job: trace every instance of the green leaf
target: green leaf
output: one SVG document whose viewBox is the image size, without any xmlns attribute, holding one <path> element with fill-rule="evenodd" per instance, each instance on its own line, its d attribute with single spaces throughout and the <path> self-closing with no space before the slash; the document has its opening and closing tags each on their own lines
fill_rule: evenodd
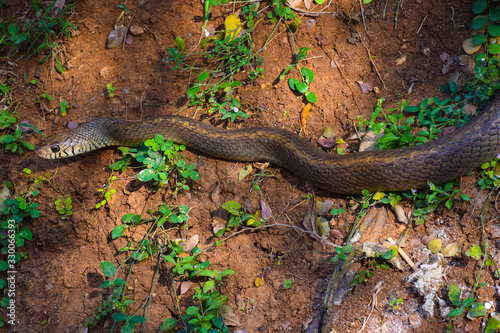
<svg viewBox="0 0 500 333">
<path fill-rule="evenodd" d="M 500 9 L 498 8 L 493 8 L 495 9 L 491 9 L 488 14 L 488 19 L 491 21 L 495 21 L 493 22 L 500 21 Z"/>
<path fill-rule="evenodd" d="M 462 307 L 466 308 L 470 306 L 475 300 L 477 298 L 473 297 L 470 297 L 466 299 L 462 302 Z"/>
<path fill-rule="evenodd" d="M 130 323 L 135 324 L 141 323 L 146 321 L 146 317 L 145 319 L 143 316 L 135 315 L 137 316 L 132 316 L 130 319 Z"/>
<path fill-rule="evenodd" d="M 491 25 L 488 30 L 488 34 L 492 37 L 496 37 L 500 36 L 500 25 Z"/>
<path fill-rule="evenodd" d="M 483 333 L 495 333 L 500 327 L 500 321 L 499 319 L 494 317 L 493 314 L 492 314 L 490 318 L 489 318 L 485 329 Z"/>
<path fill-rule="evenodd" d="M 32 238 L 32 233 L 28 228 L 24 227 L 23 227 L 19 233 L 19 237 L 21 237 L 27 240 L 31 240 Z"/>
<path fill-rule="evenodd" d="M 113 285 L 117 287 L 121 286 L 126 284 L 126 281 L 120 278 L 118 278 L 113 281 L 112 282 Z"/>
<path fill-rule="evenodd" d="M 283 289 L 291 289 L 292 285 L 292 283 L 290 279 L 285 281 L 284 281 L 283 285 Z"/>
<path fill-rule="evenodd" d="M 180 50 L 178 51 L 183 51 L 185 48 L 185 43 L 182 37 L 181 36 L 177 36 L 174 42 L 174 45 Z"/>
<path fill-rule="evenodd" d="M 482 45 L 486 40 L 486 36 L 483 34 L 477 34 L 473 36 L 473 43 L 476 45 Z"/>
<path fill-rule="evenodd" d="M 103 261 L 102 263 L 101 261 L 101 270 L 106 277 L 113 277 L 116 273 L 116 267 L 111 263 L 107 261 Z"/>
<path fill-rule="evenodd" d="M 214 280 L 210 280 L 206 282 L 203 287 L 203 292 L 205 293 L 207 292 L 215 289 L 215 282 Z"/>
<path fill-rule="evenodd" d="M 187 92 L 187 97 L 191 99 L 193 99 L 197 94 L 200 88 L 197 86 L 192 86 L 194 87 L 190 87 Z"/>
<path fill-rule="evenodd" d="M 173 318 L 168 318 L 161 324 L 160 329 L 162 331 L 168 331 L 172 329 L 176 326 L 177 322 L 178 321 Z"/>
<path fill-rule="evenodd" d="M 461 315 L 463 313 L 464 309 L 463 307 L 459 307 L 459 308 L 454 309 L 449 312 L 447 316 L 448 317 L 455 317 Z"/>
<path fill-rule="evenodd" d="M 481 14 L 483 12 L 488 8 L 488 4 L 487 0 L 478 0 L 473 4 L 472 9 L 473 13 L 477 14 Z"/>
<path fill-rule="evenodd" d="M 477 260 L 480 260 L 482 252 L 480 247 L 476 244 L 475 244 L 465 253 L 469 256 Z"/>
<path fill-rule="evenodd" d="M 200 83 L 206 80 L 209 76 L 210 75 L 209 72 L 203 72 L 198 75 L 198 82 L 200 82 Z"/>
<path fill-rule="evenodd" d="M 118 322 L 121 321 L 122 321 L 126 320 L 127 316 L 126 314 L 122 313 L 116 313 L 112 315 L 113 319 Z"/>
<path fill-rule="evenodd" d="M 289 85 L 291 89 L 299 92 L 303 94 L 308 90 L 308 88 L 306 84 L 297 80 L 298 79 L 290 78 L 289 81 Z"/>
<path fill-rule="evenodd" d="M 150 181 L 153 177 L 155 173 L 153 170 L 149 169 L 144 169 L 137 175 L 138 179 L 144 182 Z"/>
<path fill-rule="evenodd" d="M 230 214 L 238 216 L 240 215 L 241 205 L 238 203 L 234 201 L 229 201 L 220 206 L 229 212 Z"/>
<path fill-rule="evenodd" d="M 316 94 L 313 93 L 309 91 L 308 90 L 305 94 L 305 96 L 308 102 L 312 103 L 313 104 L 317 102 L 317 98 Z"/>
<path fill-rule="evenodd" d="M 313 71 L 307 68 L 302 68 L 301 71 L 301 73 L 304 78 L 305 83 L 308 84 L 312 83 L 314 79 L 314 75 Z"/>
<path fill-rule="evenodd" d="M 488 45 L 488 52 L 491 54 L 496 55 L 500 53 L 500 44 L 496 43 L 495 43 Z"/>
<path fill-rule="evenodd" d="M 479 30 L 486 26 L 487 21 L 486 17 L 482 16 L 477 16 L 479 17 L 474 18 L 471 24 L 473 30 Z"/>
<path fill-rule="evenodd" d="M 397 255 L 398 251 L 396 246 L 391 246 L 391 248 L 390 250 L 386 252 L 381 255 L 382 258 L 388 260 L 395 257 Z"/>
<path fill-rule="evenodd" d="M 450 300 L 455 307 L 459 307 L 460 305 L 460 301 L 461 289 L 457 286 L 453 284 L 451 284 L 450 283 L 449 288 L 448 296 Z"/>
<path fill-rule="evenodd" d="M 115 239 L 123 235 L 124 232 L 127 228 L 127 226 L 123 224 L 119 224 L 121 225 L 118 225 L 113 229 L 111 233 L 112 239 Z"/>
<path fill-rule="evenodd" d="M 484 316 L 487 314 L 487 310 L 483 304 L 478 302 L 474 302 L 476 303 L 473 303 L 468 312 L 470 315 L 471 316 L 475 318 L 479 317 Z"/>
<path fill-rule="evenodd" d="M 0 271 L 4 271 L 8 269 L 9 265 L 7 261 L 3 260 L 1 261 L 0 262 Z"/>
<path fill-rule="evenodd" d="M 310 49 L 311 48 L 303 47 L 302 47 L 297 54 L 296 57 L 297 62 L 302 60 L 306 57 L 308 52 Z"/>
<path fill-rule="evenodd" d="M 195 306 L 189 306 L 186 310 L 186 314 L 190 316 L 193 316 L 199 312 L 199 308 L 198 308 Z"/>
</svg>

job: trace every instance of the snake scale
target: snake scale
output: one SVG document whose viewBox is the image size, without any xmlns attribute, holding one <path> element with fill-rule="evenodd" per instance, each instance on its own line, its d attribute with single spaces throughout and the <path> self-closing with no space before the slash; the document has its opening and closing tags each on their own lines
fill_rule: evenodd
<svg viewBox="0 0 500 333">
<path fill-rule="evenodd" d="M 36 154 L 47 159 L 55 159 L 68 157 L 113 145 L 136 146 L 157 134 L 161 134 L 167 139 L 221 159 L 252 162 L 270 162 L 286 169 L 328 191 L 346 194 L 359 194 L 362 190 L 375 191 L 401 191 L 426 187 L 428 181 L 438 184 L 450 181 L 470 172 L 500 153 L 500 96 L 470 122 L 450 133 L 430 142 L 407 148 L 368 151 L 343 155 L 331 155 L 304 139 L 293 133 L 283 129 L 266 127 L 228 130 L 211 126 L 183 116 L 168 116 L 140 122 L 128 122 L 114 118 L 100 118 L 89 121 L 70 131 L 60 133 L 48 138 L 36 147 Z"/>
</svg>

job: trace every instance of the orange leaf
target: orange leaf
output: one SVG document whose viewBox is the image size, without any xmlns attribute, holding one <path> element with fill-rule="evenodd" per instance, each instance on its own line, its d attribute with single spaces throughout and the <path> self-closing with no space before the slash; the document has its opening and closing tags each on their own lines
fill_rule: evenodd
<svg viewBox="0 0 500 333">
<path fill-rule="evenodd" d="M 308 115 L 312 107 L 312 105 L 313 104 L 309 103 L 303 108 L 300 119 L 301 123 L 302 130 L 305 132 L 307 120 Z"/>
</svg>

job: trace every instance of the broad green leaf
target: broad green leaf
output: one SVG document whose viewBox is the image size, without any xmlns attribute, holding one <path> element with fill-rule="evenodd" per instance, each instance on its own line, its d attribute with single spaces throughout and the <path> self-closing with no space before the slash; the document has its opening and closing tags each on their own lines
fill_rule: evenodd
<svg viewBox="0 0 500 333">
<path fill-rule="evenodd" d="M 488 19 L 491 21 L 495 21 L 493 22 L 500 21 L 500 9 L 498 8 L 493 8 L 495 9 L 491 9 L 488 14 Z"/>
<path fill-rule="evenodd" d="M 472 11 L 476 14 L 480 14 L 485 11 L 488 7 L 488 3 L 487 0 L 478 0 L 473 4 L 472 9 Z"/>
<path fill-rule="evenodd" d="M 497 43 L 493 43 L 488 46 L 488 52 L 491 54 L 496 55 L 500 53 L 500 45 Z"/>
<path fill-rule="evenodd" d="M 314 75 L 313 71 L 307 68 L 302 68 L 301 71 L 302 76 L 304 77 L 304 81 L 308 84 L 312 83 L 314 79 Z"/>
<path fill-rule="evenodd" d="M 172 329 L 176 326 L 177 322 L 178 321 L 173 318 L 168 318 L 161 324 L 160 329 L 162 331 L 168 331 Z"/>
<path fill-rule="evenodd" d="M 474 45 L 482 45 L 486 40 L 486 36 L 483 34 L 478 34 L 474 35 L 472 40 Z"/>
<path fill-rule="evenodd" d="M 137 175 L 138 179 L 144 182 L 150 181 L 153 177 L 155 173 L 153 170 L 149 169 L 144 169 Z"/>
<path fill-rule="evenodd" d="M 469 256 L 477 260 L 480 260 L 481 258 L 482 252 L 480 247 L 476 244 L 475 244 L 465 253 Z"/>
<path fill-rule="evenodd" d="M 388 260 L 395 257 L 397 255 L 398 251 L 396 246 L 391 246 L 391 248 L 390 250 L 386 252 L 381 255 L 382 258 Z"/>
<path fill-rule="evenodd" d="M 200 82 L 200 83 L 206 80 L 209 76 L 210 75 L 209 72 L 202 72 L 202 73 L 198 75 L 198 82 Z"/>
<path fill-rule="evenodd" d="M 304 60 L 307 55 L 307 54 L 310 49 L 306 47 L 302 47 L 299 51 L 296 56 L 296 60 L 299 61 Z"/>
<path fill-rule="evenodd" d="M 500 25 L 491 25 L 488 30 L 488 34 L 492 37 L 496 37 L 500 36 Z"/>
<path fill-rule="evenodd" d="M 174 42 L 175 46 L 180 50 L 178 51 L 183 51 L 185 48 L 185 43 L 182 37 L 181 36 L 177 36 Z"/>
<path fill-rule="evenodd" d="M 313 93 L 309 91 L 307 91 L 306 93 L 305 91 L 305 96 L 308 102 L 313 104 L 317 102 L 317 98 L 316 94 Z"/>
<path fill-rule="evenodd" d="M 486 26 L 487 21 L 486 17 L 482 16 L 477 16 L 479 17 L 474 18 L 471 24 L 473 30 L 479 30 Z"/>
<path fill-rule="evenodd" d="M 115 239 L 123 235 L 124 232 L 127 228 L 127 226 L 123 224 L 119 224 L 121 225 L 118 225 L 113 229 L 111 233 L 112 237 L 112 239 Z"/>
<path fill-rule="evenodd" d="M 457 286 L 453 284 L 450 284 L 449 287 L 448 296 L 450 300 L 455 307 L 459 307 L 460 305 L 460 301 L 461 289 Z"/>
<path fill-rule="evenodd" d="M 478 302 L 474 302 L 476 303 L 473 303 L 468 312 L 470 316 L 474 317 L 475 318 L 483 316 L 485 316 L 487 313 L 488 312 L 483 304 Z"/>
<path fill-rule="evenodd" d="M 106 277 L 113 277 L 116 273 L 116 267 L 111 263 L 107 261 L 102 261 L 101 264 L 101 270 Z"/>
<path fill-rule="evenodd" d="M 459 308 L 454 309 L 449 312 L 447 316 L 448 317 L 455 317 L 461 315 L 463 313 L 464 309 L 463 307 L 459 307 Z"/>
</svg>

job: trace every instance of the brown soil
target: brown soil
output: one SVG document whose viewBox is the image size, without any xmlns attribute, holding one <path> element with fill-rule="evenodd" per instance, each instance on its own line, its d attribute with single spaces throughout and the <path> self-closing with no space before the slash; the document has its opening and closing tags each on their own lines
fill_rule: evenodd
<svg viewBox="0 0 500 333">
<path fill-rule="evenodd" d="M 218 160 L 194 151 L 187 151 L 183 156 L 197 164 L 201 179 L 193 183 L 191 192 L 173 197 L 168 189 L 157 196 L 151 187 L 134 180 L 136 172 L 128 170 L 111 185 L 117 191 L 108 207 L 94 210 L 109 174 L 108 165 L 121 157 L 117 149 L 106 149 L 66 160 L 52 161 L 41 160 L 32 153 L 22 155 L 0 152 L 0 181 L 13 181 L 19 189 L 33 182 L 21 172 L 29 167 L 37 177 L 51 171 L 56 174 L 51 183 L 60 191 L 73 199 L 74 215 L 62 220 L 52 205 L 59 193 L 49 185 L 44 186 L 37 200 L 44 215 L 28 224 L 34 238 L 22 248 L 28 256 L 17 264 L 17 300 L 15 329 L 8 324 L 2 331 L 41 332 L 77 332 L 78 328 L 109 293 L 98 288 L 104 279 L 100 269 L 100 261 L 107 260 L 117 265 L 128 255 L 117 251 L 131 240 L 137 241 L 146 228 L 135 228 L 117 240 L 111 240 L 110 233 L 125 213 L 143 213 L 161 201 L 171 204 L 187 204 L 191 209 L 188 229 L 182 233 L 171 232 L 173 238 L 199 235 L 202 250 L 214 242 L 212 227 L 219 222 L 226 223 L 229 217 L 219 206 L 226 201 L 248 202 L 249 213 L 260 209 L 260 199 L 268 203 L 277 223 L 301 226 L 308 207 L 303 200 L 314 190 L 293 174 L 279 169 L 278 178 L 260 178 L 261 193 L 252 192 L 252 176 L 239 183 L 238 172 L 245 164 Z M 8 76 L 14 90 L 14 103 L 20 102 L 19 120 L 27 120 L 47 135 L 61 131 L 71 122 L 83 122 L 102 116 L 111 116 L 131 120 L 150 118 L 174 113 L 187 104 L 186 91 L 192 79 L 163 61 L 177 34 L 183 37 L 188 51 L 198 43 L 203 7 L 199 1 L 173 1 L 148 0 L 126 4 L 135 13 L 134 24 L 148 28 L 124 48 L 106 49 L 105 42 L 119 12 L 116 6 L 122 2 L 81 1 L 76 4 L 73 20 L 80 34 L 64 42 L 60 56 L 68 70 L 60 75 L 49 63 L 39 64 L 44 55 L 16 56 L 3 63 L 3 74 Z M 441 74 L 440 53 L 459 54 L 462 40 L 468 37 L 472 1 L 448 0 L 419 1 L 405 1 L 398 17 L 398 28 L 394 29 L 395 1 L 375 1 L 366 6 L 368 39 L 362 23 L 352 25 L 330 15 L 320 15 L 308 31 L 305 18 L 294 38 L 297 47 L 311 47 L 306 65 L 315 72 L 315 81 L 310 87 L 319 97 L 307 120 L 307 137 L 317 140 L 325 126 L 331 126 L 339 137 L 348 138 L 355 132 L 351 121 L 358 115 L 369 117 L 378 98 L 385 97 L 389 107 L 404 97 L 417 103 L 425 97 L 440 96 L 439 85 L 446 82 L 447 76 Z M 239 234 L 203 256 L 217 270 L 231 269 L 235 272 L 221 288 L 231 308 L 236 309 L 235 295 L 256 301 L 244 311 L 235 310 L 247 332 L 300 332 L 312 319 L 320 307 L 328 279 L 335 266 L 329 263 L 334 249 L 290 228 L 270 228 L 260 232 Z M 378 303 L 364 332 L 443 332 L 450 321 L 440 319 L 437 309 L 434 317 L 424 316 L 421 307 L 423 300 L 403 279 L 410 273 L 377 269 L 374 276 L 348 293 L 335 311 L 334 332 L 357 332 L 370 311 L 373 287 L 380 281 L 386 281 L 377 296 Z M 284 30 L 263 52 L 265 76 L 239 88 L 237 94 L 250 118 L 237 124 L 212 118 L 213 124 L 228 128 L 262 126 L 282 127 L 299 133 L 298 119 L 303 103 L 290 89 L 286 80 L 277 79 L 282 70 L 292 61 L 291 35 Z M 446 244 L 455 242 L 465 249 L 481 243 L 478 217 L 486 194 L 478 189 L 477 174 L 462 178 L 462 188 L 472 199 L 470 203 L 455 205 L 452 211 L 442 208 L 428 218 L 425 224 L 411 229 L 405 250 L 415 262 L 428 256 L 428 252 L 419 239 L 426 234 L 441 237 Z M 164 319 L 178 316 L 171 285 L 167 278 L 160 278 L 153 295 L 145 332 L 157 332 Z M 127 294 L 136 302 L 127 309 L 133 313 L 149 293 L 156 268 L 156 259 L 149 259 L 134 265 Z M 477 263 L 464 256 L 450 261 L 446 274 L 447 281 L 470 291 L 478 269 Z M 384 230 L 370 240 L 399 239 L 406 229 L 390 213 Z M 481 279 L 488 284 L 480 290 L 481 301 L 496 301 L 495 282 L 488 269 Z M 43 92 L 21 84 L 36 77 L 55 100 L 41 107 L 37 102 Z M 479 332 L 480 320 L 470 321 L 461 316 L 454 323 L 454 332 Z M 253 35 L 256 50 L 263 45 L 274 25 L 263 21 Z M 358 211 L 353 209 L 333 223 L 346 237 Z M 346 197 L 314 189 L 317 200 L 334 200 L 334 207 L 345 207 Z M 232 6 L 213 8 L 211 21 L 216 28 L 233 10 Z M 361 35 L 380 74 L 379 78 L 364 45 L 348 43 L 353 28 Z M 338 8 L 342 13 L 359 12 L 358 1 L 339 0 Z M 60 100 L 66 100 L 75 107 L 64 118 L 54 109 Z M 108 315 L 91 332 L 109 332 L 115 321 Z M 363 94 L 355 81 L 370 82 L 379 89 L 378 93 Z M 405 300 L 398 310 L 388 310 L 392 294 Z M 25 4 L 12 4 L 3 15 L 26 12 Z M 191 304 L 192 288 L 180 298 L 182 311 Z M 489 231 L 496 218 L 495 210 L 487 210 L 485 222 Z M 108 98 L 106 84 L 114 83 L 118 97 Z M 263 274 L 266 282 L 261 288 L 254 285 L 254 278 Z M 337 61 L 348 83 L 331 64 L 332 58 Z M 293 279 L 292 289 L 284 290 L 282 284 L 287 279 Z M 41 140 L 37 134 L 26 139 L 34 145 Z M 216 186 L 221 186 L 218 198 L 210 195 Z M 194 109 L 185 109 L 181 114 L 193 117 Z M 413 78 L 417 78 L 410 97 L 408 91 Z M 395 61 L 404 56 L 407 60 L 398 66 Z M 500 252 L 492 245 L 492 256 Z"/>
</svg>

